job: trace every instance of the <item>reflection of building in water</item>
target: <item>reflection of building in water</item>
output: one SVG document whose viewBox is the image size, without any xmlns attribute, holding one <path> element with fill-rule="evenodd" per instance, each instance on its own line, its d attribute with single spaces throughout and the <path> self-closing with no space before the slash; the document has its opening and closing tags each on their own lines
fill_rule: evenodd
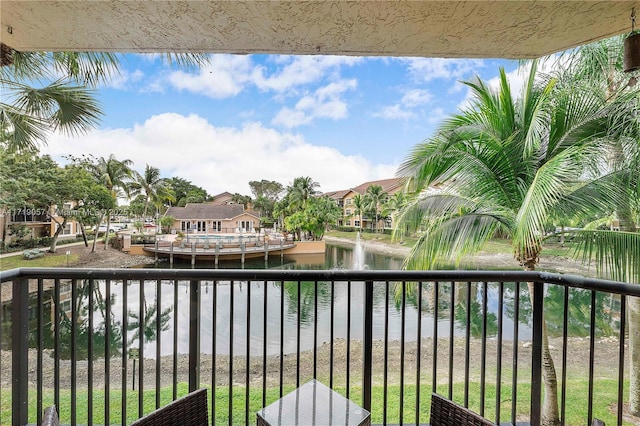
<svg viewBox="0 0 640 426">
<path fill-rule="evenodd" d="M 11 350 L 11 334 L 13 290 L 11 282 L 4 282 L 0 289 L 0 334 L 1 349 L 6 350 Z M 42 304 L 43 338 L 45 342 L 45 346 L 49 347 L 48 342 L 52 342 L 53 338 L 53 328 L 55 311 L 54 308 L 54 280 L 43 280 Z M 29 338 L 30 346 L 35 343 L 37 339 L 38 307 L 38 280 L 30 280 L 28 284 L 29 288 Z M 71 315 L 71 282 L 60 282 L 60 288 L 59 307 L 60 315 Z"/>
</svg>

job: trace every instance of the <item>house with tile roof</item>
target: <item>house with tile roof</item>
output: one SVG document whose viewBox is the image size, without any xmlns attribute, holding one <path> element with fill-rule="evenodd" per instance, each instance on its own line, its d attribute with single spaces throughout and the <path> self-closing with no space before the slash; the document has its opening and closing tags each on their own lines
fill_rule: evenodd
<svg viewBox="0 0 640 426">
<path fill-rule="evenodd" d="M 177 232 L 181 232 L 191 234 L 209 234 L 228 233 L 255 232 L 260 224 L 260 217 L 252 212 L 245 211 L 244 205 L 238 204 L 189 203 L 183 207 L 171 207 L 167 210 L 166 215 L 174 217 L 174 223 L 171 228 Z"/>
<path fill-rule="evenodd" d="M 377 185 L 381 187 L 384 194 L 390 196 L 397 192 L 403 191 L 404 187 L 404 183 L 402 178 L 392 178 L 365 182 L 353 188 L 323 193 L 322 195 L 327 196 L 335 201 L 338 206 L 343 210 L 343 215 L 337 220 L 337 226 L 342 227 L 371 230 L 375 229 L 375 218 L 367 216 L 364 212 L 358 212 L 354 205 L 354 197 L 359 194 L 363 197 L 367 190 L 370 186 Z M 392 218 L 379 219 L 378 229 L 389 229 L 393 227 Z"/>
</svg>

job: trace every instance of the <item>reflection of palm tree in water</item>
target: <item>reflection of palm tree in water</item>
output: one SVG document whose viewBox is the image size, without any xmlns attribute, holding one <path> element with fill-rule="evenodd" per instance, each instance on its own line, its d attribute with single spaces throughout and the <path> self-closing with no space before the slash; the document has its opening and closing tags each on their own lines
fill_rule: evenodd
<svg viewBox="0 0 640 426">
<path fill-rule="evenodd" d="M 289 305 L 289 314 L 295 314 L 297 307 L 298 296 L 300 296 L 300 319 L 301 323 L 307 323 L 311 318 L 313 314 L 315 295 L 315 289 L 317 284 L 318 292 L 318 306 L 324 306 L 330 303 L 331 297 L 330 284 L 327 282 L 320 282 L 304 281 L 300 283 L 300 294 L 298 295 L 298 282 L 285 282 L 282 287 L 284 292 L 290 301 Z"/>
<path fill-rule="evenodd" d="M 109 299 L 105 300 L 99 285 L 88 280 L 83 280 L 77 291 L 77 297 L 75 301 L 75 308 L 78 320 L 75 327 L 76 339 L 76 356 L 80 359 L 88 359 L 88 343 L 90 338 L 92 342 L 92 355 L 94 359 L 104 354 L 107 340 L 107 321 L 109 326 L 109 346 L 112 355 L 119 355 L 117 348 L 121 347 L 122 337 L 122 330 L 121 323 L 115 320 L 112 309 L 108 319 L 106 313 L 107 302 L 111 308 L 115 302 L 115 295 L 111 294 Z M 60 346 L 60 358 L 69 360 L 73 349 L 71 345 L 72 324 L 71 311 L 61 311 L 59 320 Z M 103 321 L 96 325 L 100 318 L 93 317 L 93 327 L 89 328 L 89 307 L 90 303 L 94 312 L 100 311 Z M 90 292 L 93 294 L 93 300 L 89 301 Z"/>
<path fill-rule="evenodd" d="M 157 339 L 158 323 L 158 316 L 160 320 L 160 331 L 166 331 L 169 327 L 169 323 L 173 309 L 171 306 L 167 308 L 158 315 L 158 300 L 151 304 L 148 304 L 143 290 L 141 295 L 143 304 L 143 320 L 142 327 L 144 339 L 143 343 L 153 341 Z M 132 335 L 128 340 L 128 344 L 132 345 L 135 341 L 140 339 L 140 317 L 139 313 L 128 309 L 128 316 L 129 318 L 127 326 L 128 331 L 133 331 Z M 143 281 L 140 285 L 144 285 Z"/>
</svg>

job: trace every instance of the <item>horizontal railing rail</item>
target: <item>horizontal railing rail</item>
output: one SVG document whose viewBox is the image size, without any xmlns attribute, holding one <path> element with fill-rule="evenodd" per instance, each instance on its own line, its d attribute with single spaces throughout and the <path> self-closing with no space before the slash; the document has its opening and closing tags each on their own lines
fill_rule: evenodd
<svg viewBox="0 0 640 426">
<path fill-rule="evenodd" d="M 540 424 L 543 391 L 543 355 L 549 353 L 558 367 L 559 414 L 564 424 L 587 424 L 595 417 L 603 417 L 602 407 L 616 407 L 607 419 L 622 426 L 629 358 L 627 343 L 627 303 L 640 297 L 640 285 L 575 276 L 528 271 L 432 271 L 123 269 L 23 268 L 0 273 L 0 424 L 40 423 L 44 407 L 54 404 L 59 407 L 64 424 L 125 424 L 199 387 L 209 387 L 211 423 L 253 424 L 257 411 L 310 379 L 318 379 L 372 412 L 373 423 L 427 423 L 430 392 L 438 392 L 497 422 Z M 568 393 L 584 393 L 586 404 L 577 406 Z"/>
</svg>

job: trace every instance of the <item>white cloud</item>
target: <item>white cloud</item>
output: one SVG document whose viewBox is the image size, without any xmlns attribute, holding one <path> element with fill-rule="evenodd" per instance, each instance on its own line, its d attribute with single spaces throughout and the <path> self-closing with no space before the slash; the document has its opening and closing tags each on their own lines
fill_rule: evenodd
<svg viewBox="0 0 640 426">
<path fill-rule="evenodd" d="M 286 107 L 282 108 L 276 115 L 271 124 L 292 128 L 303 125 L 309 124 L 318 118 L 326 118 L 337 120 L 346 118 L 348 114 L 348 108 L 346 102 L 341 97 L 346 91 L 353 90 L 357 87 L 357 80 L 340 80 L 318 88 L 315 92 L 305 95 L 298 101 L 293 109 Z"/>
<path fill-rule="evenodd" d="M 144 77 L 144 73 L 140 70 L 135 70 L 131 72 L 125 69 L 121 69 L 118 73 L 114 73 L 112 77 L 106 82 L 105 87 L 107 87 L 122 90 L 129 88 L 133 84 L 139 82 Z"/>
<path fill-rule="evenodd" d="M 197 74 L 189 73 L 182 71 L 175 71 L 171 73 L 168 78 L 169 83 L 178 89 L 204 95 L 216 99 L 222 99 L 234 96 L 241 92 L 246 84 L 250 81 L 250 74 L 252 67 L 251 59 L 247 56 L 231 55 L 212 55 L 210 63 L 202 67 Z"/>
<path fill-rule="evenodd" d="M 427 121 L 430 125 L 431 124 L 435 125 L 440 123 L 446 118 L 450 115 L 446 114 L 443 109 L 438 107 L 431 110 L 428 116 Z"/>
<path fill-rule="evenodd" d="M 385 107 L 379 112 L 373 113 L 373 116 L 391 120 L 408 120 L 416 117 L 416 114 L 403 108 L 399 103 L 394 105 Z"/>
<path fill-rule="evenodd" d="M 316 82 L 324 78 L 330 72 L 339 70 L 342 65 L 351 66 L 365 60 L 358 57 L 334 56 L 321 56 L 276 56 L 273 62 L 275 65 L 284 65 L 268 76 L 267 67 L 259 66 L 254 69 L 251 76 L 253 82 L 260 90 L 272 90 L 278 92 L 283 92 L 296 87 Z"/>
<path fill-rule="evenodd" d="M 405 92 L 399 103 L 390 106 L 384 107 L 381 111 L 373 113 L 373 117 L 378 117 L 390 120 L 408 120 L 416 118 L 418 114 L 411 110 L 424 105 L 432 101 L 433 97 L 429 91 L 424 89 L 412 89 Z"/>
<path fill-rule="evenodd" d="M 360 156 L 347 156 L 330 147 L 307 144 L 302 135 L 286 132 L 281 132 L 254 122 L 245 123 L 241 128 L 213 126 L 200 116 L 195 115 L 183 116 L 172 112 L 151 117 L 143 123 L 130 128 L 96 130 L 85 136 L 74 138 L 54 134 L 42 152 L 53 156 L 60 161 L 63 155 L 91 154 L 105 157 L 113 153 L 119 159 L 131 159 L 137 170 L 142 171 L 147 163 L 159 168 L 165 177 L 179 176 L 205 188 L 211 195 L 227 191 L 250 195 L 248 181 L 265 179 L 274 180 L 286 185 L 298 176 L 309 176 L 320 183 L 322 191 L 345 189 L 370 180 L 392 177 L 397 169 L 397 164 L 373 164 Z"/>
<path fill-rule="evenodd" d="M 410 108 L 427 104 L 431 101 L 433 97 L 429 91 L 424 89 L 414 89 L 406 92 L 402 98 L 401 103 L 405 106 Z"/>
<path fill-rule="evenodd" d="M 436 58 L 402 58 L 401 61 L 407 62 L 410 72 L 417 81 L 424 82 L 430 82 L 436 79 L 442 79 L 447 80 L 464 78 L 477 73 L 476 69 L 484 67 L 484 61 L 475 59 Z"/>
</svg>

